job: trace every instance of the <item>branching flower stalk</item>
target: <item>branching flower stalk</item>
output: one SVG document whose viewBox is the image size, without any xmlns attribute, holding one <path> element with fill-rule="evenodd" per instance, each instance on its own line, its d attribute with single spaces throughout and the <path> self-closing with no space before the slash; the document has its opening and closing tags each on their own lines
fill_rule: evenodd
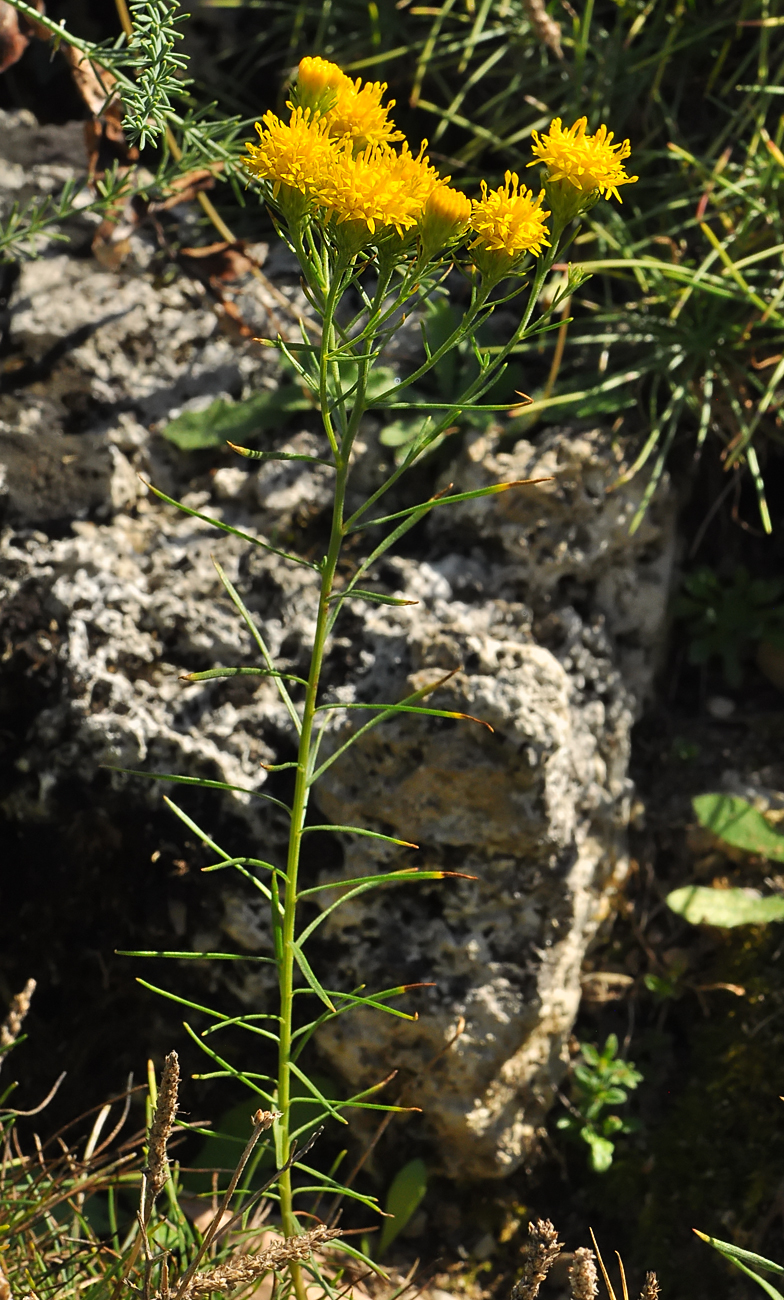
<svg viewBox="0 0 784 1300">
<path fill-rule="evenodd" d="M 426 703 L 447 677 L 391 704 L 333 703 L 321 697 L 322 673 L 331 635 L 347 599 L 410 604 L 362 585 L 379 559 L 434 508 L 519 487 L 507 481 L 469 492 L 447 490 L 415 505 L 385 513 L 383 502 L 397 482 L 465 412 L 509 409 L 485 400 L 520 341 L 560 325 L 559 310 L 584 277 L 570 271 L 546 310 L 538 311 L 541 289 L 575 222 L 601 196 L 632 180 L 622 169 L 629 142 L 615 146 L 604 128 L 590 137 L 584 120 L 564 133 L 559 122 L 535 145 L 545 169 L 544 188 L 536 195 L 508 171 L 501 186 L 471 200 L 439 175 L 426 154 L 426 141 L 415 154 L 394 125 L 382 84 L 350 80 L 334 63 L 308 57 L 301 62 L 286 121 L 268 112 L 243 161 L 302 269 L 304 290 L 321 327 L 317 338 L 302 327 L 302 342 L 263 341 L 282 352 L 317 400 L 329 454 L 294 458 L 331 467 L 334 481 L 329 539 L 319 563 L 285 551 L 157 493 L 158 498 L 319 575 L 318 602 L 307 678 L 281 673 L 241 596 L 217 561 L 218 576 L 258 645 L 263 664 L 255 669 L 220 668 L 188 675 L 192 682 L 253 671 L 274 680 L 297 736 L 297 761 L 279 766 L 295 769 L 291 807 L 263 791 L 246 791 L 283 807 L 291 821 L 285 866 L 228 853 L 170 799 L 169 806 L 219 859 L 211 869 L 236 868 L 270 904 L 279 997 L 278 1014 L 233 1018 L 275 1046 L 276 1077 L 246 1073 L 213 1050 L 204 1040 L 229 1020 L 223 1013 L 202 1007 L 217 1023 L 193 1036 L 222 1075 L 241 1080 L 277 1114 L 273 1126 L 281 1229 L 287 1239 L 301 1236 L 296 1197 L 315 1191 L 347 1195 L 374 1209 L 374 1202 L 297 1159 L 297 1144 L 327 1117 L 344 1123 L 347 1108 L 396 1109 L 373 1099 L 381 1084 L 338 1103 L 327 1100 L 299 1063 L 302 1051 L 321 1023 L 362 1005 L 411 1020 L 391 1002 L 406 992 L 403 986 L 370 994 L 325 989 L 307 958 L 306 945 L 319 925 L 341 904 L 376 886 L 442 878 L 452 873 L 404 868 L 301 889 L 299 875 L 303 838 L 315 829 L 359 834 L 413 849 L 417 846 L 365 827 L 316 827 L 306 823 L 312 787 L 333 763 L 372 728 L 401 713 L 459 720 L 468 715 Z M 355 443 L 367 411 L 417 413 L 423 422 L 402 460 L 368 498 L 348 513 L 347 500 Z M 423 313 L 429 299 L 448 293 L 455 273 L 469 284 L 462 316 L 443 343 L 433 348 L 423 325 L 424 360 L 380 394 L 371 374 L 404 317 Z M 475 376 L 449 401 L 423 401 L 414 386 L 454 348 L 470 347 L 476 362 Z M 334 712 L 353 708 L 371 715 L 325 758 L 318 759 L 326 726 Z M 483 347 L 480 332 L 498 305 L 518 302 L 518 325 L 501 348 Z M 371 541 L 349 580 L 338 579 L 338 568 L 345 542 L 364 530 Z M 296 1300 L 305 1299 L 304 1267 L 319 1278 L 318 1266 L 296 1250 L 286 1256 Z M 342 892 L 302 929 L 301 902 L 339 887 Z M 308 992 L 320 1001 L 319 1013 L 302 1025 L 294 1015 L 295 997 Z M 296 1129 L 291 1122 L 295 1082 L 316 1112 Z M 239 789 L 222 783 L 156 773 L 162 779 L 213 789 Z M 276 459 L 277 453 L 233 447 L 247 459 Z M 548 1265 L 558 1248 L 549 1238 L 538 1242 Z"/>
</svg>

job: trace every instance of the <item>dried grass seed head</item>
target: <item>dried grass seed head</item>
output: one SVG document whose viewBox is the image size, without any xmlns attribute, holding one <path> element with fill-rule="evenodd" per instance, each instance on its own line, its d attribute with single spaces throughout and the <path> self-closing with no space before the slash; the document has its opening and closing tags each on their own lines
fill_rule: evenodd
<svg viewBox="0 0 784 1300">
<path fill-rule="evenodd" d="M 571 1300 L 595 1300 L 599 1292 L 597 1271 L 594 1252 L 588 1248 L 580 1248 L 574 1252 L 574 1259 L 569 1271 L 570 1289 Z"/>
<path fill-rule="evenodd" d="M 646 1276 L 646 1280 L 640 1295 L 640 1300 L 658 1300 L 660 1292 L 660 1286 L 656 1274 L 650 1270 Z"/>
<path fill-rule="evenodd" d="M 152 1203 L 166 1184 L 169 1172 L 167 1145 L 176 1115 L 180 1072 L 177 1052 L 171 1052 L 166 1056 L 156 1106 L 148 1136 L 147 1189 L 145 1200 L 145 1214 L 149 1212 Z"/>
<path fill-rule="evenodd" d="M 19 1035 L 24 1020 L 29 1010 L 32 998 L 36 988 L 36 979 L 29 979 L 23 990 L 12 998 L 5 1020 L 0 1025 L 0 1049 L 10 1047 Z"/>
<path fill-rule="evenodd" d="M 197 1300 L 213 1292 L 232 1293 L 237 1287 L 250 1284 L 287 1265 L 306 1261 L 316 1248 L 341 1235 L 340 1229 L 331 1229 L 322 1224 L 299 1236 L 287 1238 L 258 1254 L 239 1255 L 193 1277 L 180 1300 Z"/>
<path fill-rule="evenodd" d="M 558 1240 L 558 1234 L 551 1221 L 538 1219 L 529 1224 L 529 1238 L 526 1257 L 521 1277 L 512 1290 L 511 1300 L 536 1300 L 541 1285 L 562 1249 L 562 1245 Z"/>
</svg>

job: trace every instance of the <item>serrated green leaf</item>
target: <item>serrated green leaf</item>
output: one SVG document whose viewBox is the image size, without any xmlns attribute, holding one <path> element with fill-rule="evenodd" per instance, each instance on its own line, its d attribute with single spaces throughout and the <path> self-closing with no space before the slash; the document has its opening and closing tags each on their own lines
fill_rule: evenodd
<svg viewBox="0 0 784 1300">
<path fill-rule="evenodd" d="M 299 385 L 285 384 L 274 390 L 261 390 L 244 401 L 230 402 L 219 398 L 201 411 L 186 411 L 171 421 L 161 430 L 162 436 L 183 451 L 193 451 L 219 446 L 231 440 L 248 438 L 279 426 L 286 415 L 299 411 L 311 409 L 313 402 L 306 397 Z"/>
<path fill-rule="evenodd" d="M 784 897 L 778 896 L 763 897 L 742 888 L 724 889 L 691 885 L 674 890 L 667 896 L 666 901 L 671 910 L 693 924 L 707 923 L 724 929 L 746 924 L 763 924 L 784 920 Z"/>
<path fill-rule="evenodd" d="M 420 1159 L 414 1159 L 400 1169 L 393 1180 L 386 1198 L 385 1212 L 392 1217 L 384 1220 L 377 1254 L 381 1257 L 414 1215 L 424 1197 L 427 1187 L 427 1174 L 424 1162 Z"/>
<path fill-rule="evenodd" d="M 784 836 L 776 833 L 762 815 L 743 798 L 716 793 L 709 793 L 693 798 L 693 806 L 700 824 L 719 838 L 734 847 L 763 856 L 773 861 L 784 862 Z"/>
</svg>

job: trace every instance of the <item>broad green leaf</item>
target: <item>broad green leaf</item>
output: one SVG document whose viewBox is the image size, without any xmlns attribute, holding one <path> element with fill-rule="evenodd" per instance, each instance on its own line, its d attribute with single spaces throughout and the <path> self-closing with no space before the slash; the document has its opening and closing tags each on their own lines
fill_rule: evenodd
<svg viewBox="0 0 784 1300">
<path fill-rule="evenodd" d="M 588 1127 L 583 1127 L 580 1132 L 580 1136 L 588 1145 L 590 1149 L 590 1162 L 594 1171 L 598 1173 L 606 1172 L 612 1163 L 614 1148 L 614 1144 L 608 1139 L 603 1137 Z"/>
<path fill-rule="evenodd" d="M 784 920 L 784 896 L 761 897 L 754 892 L 740 888 L 722 889 L 692 885 L 679 888 L 669 894 L 666 899 L 667 904 L 674 912 L 693 924 L 703 923 L 725 928 L 748 924 L 761 924 Z"/>
<path fill-rule="evenodd" d="M 762 815 L 745 800 L 736 796 L 710 793 L 696 797 L 693 801 L 693 806 L 700 824 L 719 838 L 734 847 L 763 856 L 774 861 L 784 862 L 784 836 L 776 833 Z"/>
<path fill-rule="evenodd" d="M 261 390 L 244 401 L 230 402 L 219 398 L 201 411 L 186 411 L 167 424 L 162 431 L 162 436 L 184 451 L 193 451 L 218 446 L 233 439 L 246 438 L 280 426 L 283 417 L 290 413 L 310 409 L 313 404 L 298 385 L 286 384 L 275 390 Z"/>
<path fill-rule="evenodd" d="M 424 1197 L 427 1187 L 427 1176 L 424 1162 L 420 1159 L 414 1159 L 400 1169 L 393 1180 L 386 1198 L 385 1212 L 392 1217 L 385 1219 L 379 1241 L 378 1254 L 380 1258 L 412 1218 Z"/>
</svg>

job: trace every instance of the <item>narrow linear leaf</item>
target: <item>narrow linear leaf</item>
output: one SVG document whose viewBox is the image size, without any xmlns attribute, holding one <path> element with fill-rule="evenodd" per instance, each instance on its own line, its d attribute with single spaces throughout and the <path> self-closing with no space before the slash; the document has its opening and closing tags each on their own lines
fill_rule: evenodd
<svg viewBox="0 0 784 1300">
<path fill-rule="evenodd" d="M 215 1010 L 193 1002 L 185 998 L 153 985 L 144 979 L 137 977 L 136 982 L 143 987 L 169 1000 L 211 1017 L 219 1021 L 224 1021 L 228 1019 L 224 1014 Z"/>
<path fill-rule="evenodd" d="M 144 958 L 153 958 L 187 960 L 214 960 L 258 962 L 275 964 L 275 958 L 264 957 L 246 954 L 234 954 L 213 952 L 174 951 L 162 950 L 115 950 L 116 955 Z"/>
<path fill-rule="evenodd" d="M 326 1112 L 341 1123 L 345 1125 L 348 1121 L 340 1115 L 334 1104 L 327 1099 L 305 1073 L 292 1061 L 290 1061 L 290 1069 L 295 1075 L 309 1090 L 312 1094 L 313 1099 L 317 1101 L 325 1108 Z M 305 1101 L 308 1099 L 300 1098 L 299 1101 Z"/>
<path fill-rule="evenodd" d="M 439 879 L 448 874 L 441 871 L 425 871 L 417 867 L 410 867 L 387 873 L 357 877 L 349 877 L 310 887 L 297 893 L 299 899 L 330 889 L 342 889 L 373 882 L 380 885 L 414 877 L 420 880 Z"/>
<path fill-rule="evenodd" d="M 310 825 L 303 828 L 302 834 L 318 831 L 326 831 L 338 833 L 349 833 L 369 837 L 396 844 L 403 847 L 418 849 L 418 845 L 404 840 L 382 834 L 365 828 L 343 825 Z"/>
<path fill-rule="evenodd" d="M 258 791 L 237 785 L 207 779 L 174 774 L 148 772 L 139 770 L 119 768 L 111 768 L 111 770 L 128 775 L 146 778 L 152 780 L 165 781 L 205 789 L 210 789 L 228 792 L 239 792 L 264 799 L 279 807 L 291 815 L 290 807 L 278 799 L 262 791 Z"/>
<path fill-rule="evenodd" d="M 384 721 L 389 714 L 381 712 L 360 728 L 311 774 L 308 784 L 313 784 L 352 744 L 356 743 L 359 739 Z M 424 698 L 433 693 L 456 675 L 459 669 L 454 669 L 432 683 L 422 688 L 397 703 L 401 705 L 410 705 Z"/>
<path fill-rule="evenodd" d="M 393 597 L 385 594 L 358 588 L 352 588 L 348 594 L 352 598 L 364 599 L 372 602 L 396 606 L 410 606 L 419 604 L 419 601 Z M 332 602 L 346 598 L 342 591 L 331 595 L 328 601 Z"/>
<path fill-rule="evenodd" d="M 199 519 L 222 531 L 239 538 L 291 562 L 317 571 L 317 566 L 311 562 L 270 545 L 262 539 L 246 533 L 210 516 L 189 507 L 168 496 L 145 479 L 141 479 L 146 487 L 157 497 L 185 514 Z"/>
<path fill-rule="evenodd" d="M 256 1085 L 251 1078 L 228 1062 L 206 1044 L 203 1039 L 185 1020 L 183 1024 L 186 1031 L 202 1052 L 215 1062 L 232 1077 L 239 1080 L 269 1103 L 270 1108 L 274 1108 L 274 1097 Z"/>
<path fill-rule="evenodd" d="M 311 967 L 298 943 L 292 942 L 292 951 L 298 966 L 311 989 L 332 1013 L 336 1013 L 336 1008 L 328 995 L 321 985 Z"/>
<path fill-rule="evenodd" d="M 348 531 L 356 531 L 376 526 L 409 516 L 419 511 L 428 511 L 436 507 L 498 494 L 517 487 L 534 485 L 554 481 L 553 476 L 511 481 L 492 485 L 462 493 L 447 495 L 436 495 L 428 501 L 383 517 L 378 517 L 349 529 Z"/>
<path fill-rule="evenodd" d="M 382 1256 L 395 1239 L 410 1221 L 424 1197 L 427 1187 L 427 1174 L 424 1162 L 418 1158 L 409 1162 L 400 1169 L 393 1180 L 388 1192 L 385 1207 L 387 1214 L 391 1216 L 384 1221 L 377 1253 Z"/>
<path fill-rule="evenodd" d="M 192 830 L 203 842 L 221 857 L 225 861 L 229 860 L 231 855 L 221 848 L 181 809 L 167 796 L 163 796 L 163 801 L 188 828 Z"/>
<path fill-rule="evenodd" d="M 240 676 L 261 676 L 280 679 L 307 686 L 305 679 L 292 674 L 281 673 L 275 670 L 252 667 L 237 667 L 233 668 L 217 668 L 200 672 L 185 674 L 180 677 L 180 681 L 197 682 L 220 678 L 230 678 Z"/>
<path fill-rule="evenodd" d="M 380 711 L 390 714 L 398 712 L 413 713 L 459 720 L 469 720 L 484 726 L 493 732 L 494 728 L 488 722 L 463 712 L 446 710 L 431 709 L 426 707 L 414 706 L 403 703 L 391 705 L 384 704 L 344 703 L 336 702 L 318 706 L 315 712 L 330 711 L 336 711 L 342 709 L 353 709 L 369 711 Z"/>
<path fill-rule="evenodd" d="M 693 1228 L 694 1233 L 703 1241 L 709 1244 L 715 1249 L 728 1257 L 739 1260 L 749 1265 L 761 1268 L 765 1271 L 784 1276 L 784 1266 L 759 1255 L 730 1243 L 712 1237 Z"/>
<path fill-rule="evenodd" d="M 335 469 L 333 462 L 322 458 L 301 454 L 262 451 L 251 449 L 237 445 L 226 439 L 229 447 L 236 453 L 248 459 L 262 461 L 297 461 L 323 465 Z"/>
<path fill-rule="evenodd" d="M 264 639 L 253 618 L 219 562 L 213 558 L 213 564 L 226 591 L 240 613 L 258 646 L 268 668 L 274 672 L 274 664 L 269 650 Z M 288 691 L 281 677 L 276 677 L 276 682 L 279 693 L 293 723 L 298 736 L 301 732 L 301 721 Z"/>
</svg>

